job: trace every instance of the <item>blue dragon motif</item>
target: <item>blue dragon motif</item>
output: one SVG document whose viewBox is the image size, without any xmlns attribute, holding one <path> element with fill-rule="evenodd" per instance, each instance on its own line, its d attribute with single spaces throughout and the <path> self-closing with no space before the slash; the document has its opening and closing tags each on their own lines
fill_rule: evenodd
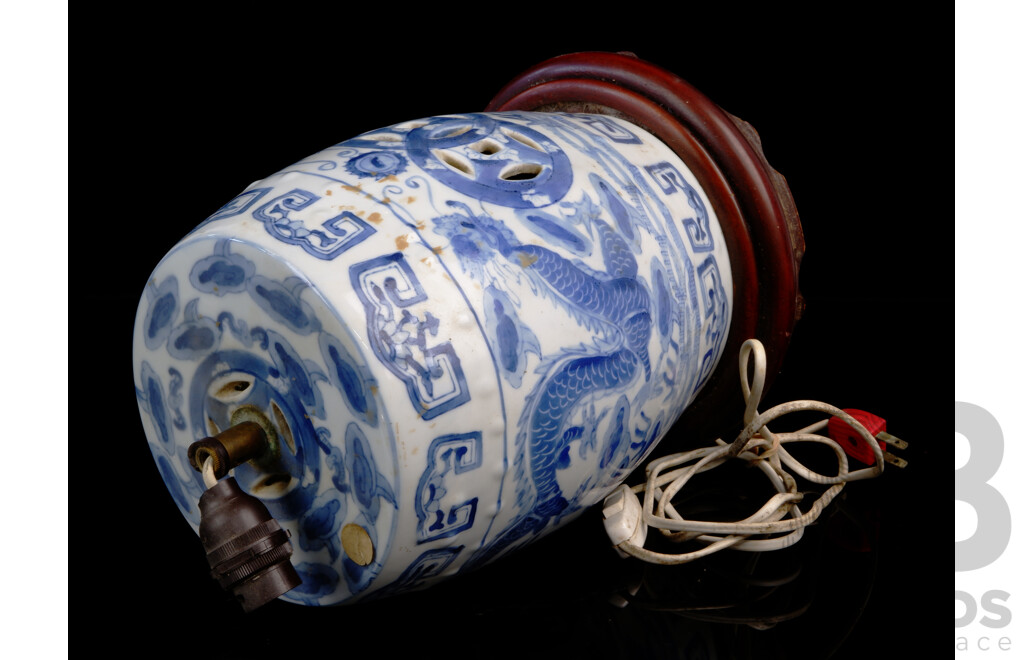
<svg viewBox="0 0 1024 660">
<path fill-rule="evenodd" d="M 490 216 L 473 213 L 465 204 L 449 202 L 459 213 L 434 219 L 436 230 L 447 237 L 465 269 L 475 277 L 488 279 L 486 265 L 498 255 L 521 272 L 539 291 L 546 294 L 586 326 L 597 329 L 595 345 L 575 351 L 565 351 L 546 360 L 545 375 L 529 395 L 517 438 L 516 465 L 520 511 L 515 521 L 477 553 L 469 563 L 475 565 L 488 562 L 505 549 L 542 531 L 553 519 L 580 509 L 580 505 L 563 493 L 557 479 L 558 471 L 569 466 L 569 444 L 577 440 L 585 443 L 583 429 L 570 424 L 572 415 L 589 395 L 625 390 L 638 378 L 652 379 L 648 346 L 652 331 L 652 298 L 647 286 L 638 278 L 638 264 L 627 242 L 614 227 L 591 210 L 590 223 L 603 258 L 604 272 L 597 272 L 544 246 L 521 243 L 507 227 Z M 630 223 L 628 212 L 620 200 L 610 206 L 617 228 Z"/>
</svg>

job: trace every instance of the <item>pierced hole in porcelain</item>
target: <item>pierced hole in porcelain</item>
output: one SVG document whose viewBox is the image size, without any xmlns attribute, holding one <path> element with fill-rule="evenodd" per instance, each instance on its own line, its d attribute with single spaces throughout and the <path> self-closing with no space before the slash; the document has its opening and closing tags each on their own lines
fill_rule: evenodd
<svg viewBox="0 0 1024 660">
<path fill-rule="evenodd" d="M 464 134 L 472 130 L 472 126 L 467 125 L 459 126 L 446 129 L 442 129 L 430 135 L 430 137 L 434 139 L 443 139 L 456 137 Z"/>
<path fill-rule="evenodd" d="M 211 417 L 207 416 L 207 424 L 210 437 L 211 436 L 215 436 L 219 434 L 221 430 L 216 423 Z"/>
<path fill-rule="evenodd" d="M 511 166 L 502 171 L 500 175 L 501 180 L 514 181 L 521 181 L 534 179 L 540 174 L 543 169 L 541 165 L 533 163 L 519 163 Z"/>
<path fill-rule="evenodd" d="M 212 382 L 208 388 L 208 392 L 210 396 L 224 403 L 231 403 L 240 401 L 246 398 L 249 390 L 252 386 L 254 382 L 254 378 L 245 374 L 239 374 L 235 373 L 217 379 Z"/>
<path fill-rule="evenodd" d="M 484 155 L 492 155 L 501 151 L 503 148 L 501 144 L 491 139 L 485 139 L 469 145 L 470 148 Z"/>
<path fill-rule="evenodd" d="M 371 134 L 364 136 L 365 139 L 372 140 L 379 142 L 400 142 L 404 139 L 399 135 L 389 132 L 387 133 Z"/>
<path fill-rule="evenodd" d="M 474 178 L 475 175 L 472 166 L 469 161 L 451 152 L 442 150 L 435 151 L 436 157 L 454 170 L 470 178 Z"/>
<path fill-rule="evenodd" d="M 502 128 L 501 131 L 507 137 L 525 146 L 537 151 L 544 151 L 544 149 L 536 142 L 532 139 L 518 132 L 506 128 Z"/>
<path fill-rule="evenodd" d="M 292 490 L 297 482 L 290 474 L 284 473 L 269 473 L 262 476 L 253 483 L 250 490 L 252 494 L 258 497 L 270 499 L 279 497 Z"/>
<path fill-rule="evenodd" d="M 276 403 L 272 401 L 271 407 L 274 418 L 281 435 L 293 454 L 297 451 L 294 438 L 290 427 L 284 414 Z"/>
</svg>

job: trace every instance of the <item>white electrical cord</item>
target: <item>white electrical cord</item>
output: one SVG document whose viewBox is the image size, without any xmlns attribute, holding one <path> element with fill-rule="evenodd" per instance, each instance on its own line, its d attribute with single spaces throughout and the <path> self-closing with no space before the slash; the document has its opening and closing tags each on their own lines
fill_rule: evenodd
<svg viewBox="0 0 1024 660">
<path fill-rule="evenodd" d="M 213 458 L 208 456 L 205 460 L 203 464 L 202 474 L 204 483 L 207 489 L 212 488 L 219 481 L 215 474 Z"/>
<path fill-rule="evenodd" d="M 648 465 L 646 482 L 631 488 L 624 484 L 606 498 L 604 505 L 605 528 L 614 545 L 622 552 L 652 563 L 665 564 L 685 563 L 726 548 L 750 551 L 768 551 L 787 547 L 801 539 L 804 527 L 814 522 L 822 511 L 841 491 L 847 482 L 874 477 L 882 473 L 884 462 L 882 451 L 877 441 L 861 423 L 842 410 L 825 403 L 807 400 L 784 403 L 760 414 L 757 409 L 764 389 L 766 364 L 764 347 L 757 339 L 749 339 L 741 347 L 739 364 L 742 390 L 746 401 L 743 430 L 731 444 L 718 439 L 715 446 L 667 456 Z M 734 457 L 760 468 L 777 491 L 757 512 L 743 520 L 732 522 L 695 521 L 683 518 L 672 504 L 672 500 L 694 475 L 721 465 Z M 766 425 L 783 416 L 796 411 L 815 411 L 842 418 L 864 439 L 875 458 L 874 466 L 850 472 L 845 451 L 830 438 L 815 433 L 829 424 L 827 419 L 791 433 L 774 433 Z M 809 469 L 793 457 L 782 445 L 796 442 L 814 442 L 827 445 L 835 452 L 839 464 L 836 476 L 826 476 Z M 659 553 L 644 548 L 648 526 L 656 528 L 673 541 L 695 540 L 706 545 L 694 551 L 676 554 Z M 798 507 L 804 496 L 798 491 L 794 474 L 808 481 L 829 486 L 805 513 Z M 747 381 L 748 363 L 753 355 L 753 383 Z M 643 504 L 636 496 L 644 493 Z M 764 535 L 770 538 L 749 538 Z"/>
</svg>

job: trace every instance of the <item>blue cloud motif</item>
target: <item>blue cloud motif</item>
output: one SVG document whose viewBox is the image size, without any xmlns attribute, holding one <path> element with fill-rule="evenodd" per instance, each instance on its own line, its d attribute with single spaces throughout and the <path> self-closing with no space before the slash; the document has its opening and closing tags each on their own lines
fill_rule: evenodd
<svg viewBox="0 0 1024 660">
<path fill-rule="evenodd" d="M 273 331 L 267 330 L 268 344 L 267 349 L 273 359 L 277 374 L 272 369 L 269 374 L 274 377 L 279 377 L 288 385 L 291 393 L 302 403 L 305 408 L 318 417 L 325 418 L 325 411 L 321 393 L 313 379 L 317 377 L 322 380 L 326 380 L 325 376 L 317 370 L 314 365 L 303 360 L 282 335 Z"/>
<path fill-rule="evenodd" d="M 155 429 L 162 445 L 169 446 L 173 439 L 173 432 L 170 426 L 170 416 L 167 410 L 163 388 L 157 374 L 147 362 L 143 361 L 141 367 L 141 391 L 138 395 L 139 399 L 144 402 L 146 408 L 150 414 Z"/>
<path fill-rule="evenodd" d="M 329 448 L 325 447 L 326 452 L 325 459 L 327 465 L 332 473 L 332 482 L 339 492 L 344 493 L 350 492 L 346 480 L 344 459 L 339 448 Z"/>
<path fill-rule="evenodd" d="M 177 359 L 198 360 L 217 348 L 221 337 L 221 328 L 212 318 L 202 317 L 198 314 L 198 297 L 189 302 L 185 307 L 184 322 L 176 327 L 170 334 L 168 341 L 168 352 Z"/>
<path fill-rule="evenodd" d="M 331 381 L 344 396 L 344 400 L 352 412 L 372 427 L 378 427 L 378 415 L 376 399 L 374 395 L 377 383 L 363 363 L 354 359 L 338 339 L 323 331 L 320 336 L 320 347 Z"/>
<path fill-rule="evenodd" d="M 592 255 L 592 244 L 587 238 L 574 229 L 566 219 L 536 210 L 532 210 L 528 212 L 519 212 L 519 217 L 523 220 L 525 225 L 538 235 L 545 239 L 548 244 L 558 246 L 568 250 L 579 256 L 585 257 Z"/>
<path fill-rule="evenodd" d="M 591 173 L 590 178 L 592 185 L 599 190 L 605 203 L 603 207 L 608 209 L 622 237 L 628 240 L 635 250 L 639 250 L 638 237 L 633 227 L 636 220 L 631 210 L 614 190 L 597 174 Z"/>
<path fill-rule="evenodd" d="M 507 296 L 493 286 L 488 286 L 484 293 L 485 314 L 487 333 L 503 375 L 512 387 L 519 388 L 527 367 L 526 353 L 532 353 L 541 357 L 539 341 L 535 335 L 517 316 L 515 306 Z"/>
<path fill-rule="evenodd" d="M 628 425 L 630 417 L 630 405 L 626 396 L 621 395 L 612 410 L 611 423 L 608 428 L 606 437 L 604 438 L 599 465 L 600 472 L 599 477 L 600 485 L 610 485 L 620 478 L 625 477 L 629 470 L 631 441 L 630 432 Z"/>
<path fill-rule="evenodd" d="M 178 429 L 183 431 L 186 430 L 186 422 L 184 416 L 181 411 L 181 407 L 183 403 L 183 397 L 180 391 L 183 384 L 183 377 L 177 369 L 172 367 L 168 370 L 171 378 L 169 385 L 170 392 L 169 393 L 168 406 L 173 412 L 173 425 Z"/>
<path fill-rule="evenodd" d="M 665 413 L 661 412 L 657 419 L 638 442 L 631 443 L 631 448 L 635 450 L 637 454 L 643 454 L 655 442 L 661 438 L 661 428 L 664 421 Z"/>
<path fill-rule="evenodd" d="M 288 596 L 309 605 L 318 605 L 321 597 L 334 592 L 340 580 L 338 573 L 330 567 L 319 563 L 303 562 L 294 566 L 302 581 L 302 584 L 288 592 Z"/>
<path fill-rule="evenodd" d="M 239 293 L 245 290 L 247 281 L 252 277 L 255 271 L 255 264 L 242 256 L 230 253 L 230 241 L 226 239 L 217 240 L 212 256 L 197 261 L 190 272 L 189 280 L 196 289 L 202 292 L 222 296 L 228 293 Z"/>
<path fill-rule="evenodd" d="M 310 306 L 300 299 L 301 293 L 308 287 L 308 283 L 297 277 L 290 277 L 282 283 L 256 274 L 247 281 L 247 290 L 254 301 L 273 318 L 301 335 L 308 335 L 321 329 L 321 325 Z"/>
<path fill-rule="evenodd" d="M 380 498 L 385 499 L 397 508 L 397 501 L 391 488 L 377 469 L 372 453 L 371 445 L 367 442 L 358 424 L 353 422 L 347 427 L 345 441 L 345 461 L 351 480 L 351 489 L 365 516 L 374 525 L 380 510 Z"/>
<path fill-rule="evenodd" d="M 332 561 L 337 560 L 341 553 L 340 540 L 340 529 L 347 512 L 347 498 L 336 490 L 331 489 L 320 494 L 314 501 L 310 509 L 301 519 L 299 523 L 299 543 L 302 549 L 308 551 L 316 551 L 327 547 Z"/>
<path fill-rule="evenodd" d="M 657 308 L 657 327 L 661 336 L 665 338 L 671 338 L 671 330 L 674 319 L 674 300 L 671 296 L 662 265 L 660 260 L 654 260 L 652 265 L 654 276 L 654 291 Z"/>
<path fill-rule="evenodd" d="M 168 277 L 157 287 L 152 281 L 146 289 L 146 295 L 149 301 L 149 305 L 143 325 L 144 338 L 146 346 L 149 350 L 154 350 L 160 347 L 166 339 L 171 329 L 171 325 L 178 314 L 178 286 L 176 278 L 172 275 Z"/>
</svg>

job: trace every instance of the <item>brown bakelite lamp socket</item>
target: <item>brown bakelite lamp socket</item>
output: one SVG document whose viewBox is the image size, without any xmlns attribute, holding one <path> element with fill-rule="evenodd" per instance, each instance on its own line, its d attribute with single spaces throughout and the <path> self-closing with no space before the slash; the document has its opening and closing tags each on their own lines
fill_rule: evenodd
<svg viewBox="0 0 1024 660">
<path fill-rule="evenodd" d="M 199 502 L 201 520 L 199 532 L 213 576 L 224 589 L 231 591 L 247 613 L 276 598 L 301 584 L 301 579 L 289 561 L 292 551 L 289 535 L 270 514 L 262 502 L 242 490 L 232 476 L 218 482 L 204 493 Z"/>
</svg>

